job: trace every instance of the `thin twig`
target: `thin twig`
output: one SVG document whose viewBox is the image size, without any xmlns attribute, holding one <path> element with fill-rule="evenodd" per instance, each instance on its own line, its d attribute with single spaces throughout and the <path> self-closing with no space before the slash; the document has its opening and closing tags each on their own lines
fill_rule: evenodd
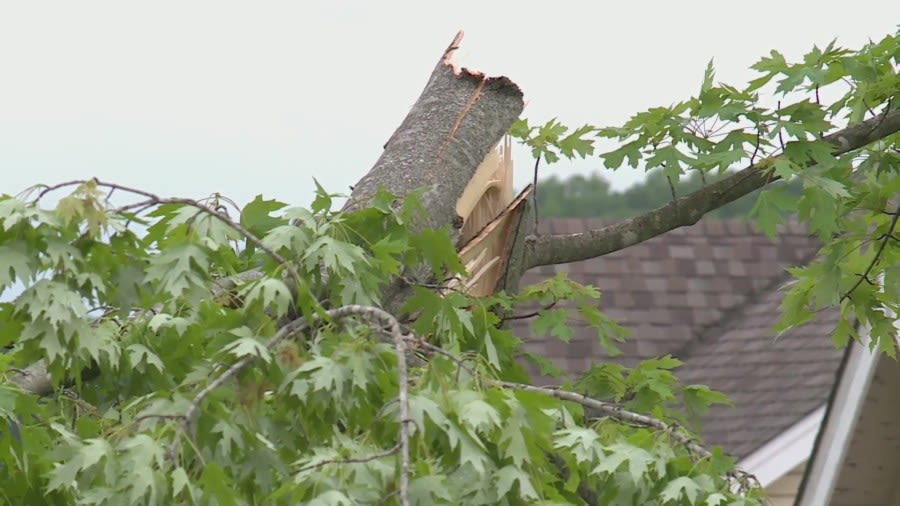
<svg viewBox="0 0 900 506">
<path fill-rule="evenodd" d="M 140 212 L 155 205 L 174 204 L 179 204 L 193 207 L 218 219 L 242 235 L 255 246 L 264 252 L 278 264 L 286 269 L 297 284 L 298 288 L 303 285 L 303 281 L 294 266 L 278 253 L 263 243 L 261 239 L 239 223 L 233 220 L 225 213 L 192 199 L 184 198 L 164 198 L 150 192 L 114 183 L 102 181 L 96 179 L 90 180 L 73 180 L 46 187 L 39 193 L 35 200 L 37 201 L 50 192 L 66 187 L 92 182 L 98 186 L 108 188 L 112 191 L 118 190 L 145 197 L 146 200 L 122 206 L 114 210 L 117 213 L 122 213 L 136 209 Z"/>
<path fill-rule="evenodd" d="M 499 381 L 499 385 L 506 388 L 549 395 L 558 399 L 577 403 L 588 408 L 594 409 L 619 422 L 646 428 L 652 428 L 665 433 L 688 450 L 691 454 L 703 459 L 711 459 L 714 455 L 710 450 L 696 442 L 689 436 L 678 430 L 677 426 L 662 421 L 656 418 L 627 410 L 617 404 L 597 400 L 578 393 L 568 391 L 553 387 L 536 386 L 505 381 Z M 755 482 L 755 477 L 740 469 L 727 473 L 727 478 L 743 484 L 750 479 Z"/>
<path fill-rule="evenodd" d="M 879 245 L 875 255 L 868 265 L 865 271 L 859 277 L 852 287 L 840 298 L 840 302 L 842 302 L 850 297 L 855 290 L 865 281 L 872 285 L 876 284 L 869 279 L 869 275 L 874 267 L 878 263 L 889 240 L 893 238 L 893 231 L 900 218 L 900 203 L 894 212 L 888 230 L 881 237 Z"/>
<path fill-rule="evenodd" d="M 755 164 L 755 160 L 760 148 L 761 134 L 761 129 L 757 124 L 756 135 L 756 140 L 753 152 L 750 157 L 750 164 L 751 166 Z"/>
<path fill-rule="evenodd" d="M 363 319 L 376 322 L 380 328 L 386 328 L 392 337 L 397 357 L 397 371 L 399 386 L 398 400 L 400 404 L 400 440 L 398 444 L 401 454 L 401 470 L 399 492 L 401 506 L 409 506 L 409 472 L 410 467 L 409 448 L 409 425 L 408 375 L 406 363 L 406 345 L 399 321 L 391 314 L 377 307 L 357 305 L 349 305 L 324 311 L 324 316 L 336 320 L 357 316 Z M 257 359 L 255 355 L 246 355 L 238 360 L 196 394 L 187 410 L 180 418 L 180 422 L 167 453 L 169 459 L 174 463 L 176 459 L 181 440 L 185 435 L 199 412 L 201 404 L 212 392 L 237 375 Z M 266 342 L 266 348 L 270 350 L 283 341 L 308 328 L 312 322 L 303 316 L 288 323 Z M 318 321 L 321 317 L 313 316 L 312 321 Z"/>
<path fill-rule="evenodd" d="M 200 391 L 196 395 L 182 418 L 179 426 L 168 450 L 168 457 L 174 463 L 176 459 L 181 438 L 185 435 L 189 427 L 198 413 L 202 403 L 213 391 L 238 374 L 254 361 L 256 357 L 252 355 L 245 355 L 229 367 L 220 375 Z M 266 348 L 270 349 L 288 337 L 307 328 L 310 324 L 304 316 L 290 322 L 279 330 L 266 344 Z"/>
<path fill-rule="evenodd" d="M 672 199 L 672 201 L 673 205 L 677 206 L 677 196 L 676 191 L 675 184 L 673 181 L 672 177 L 668 176 L 666 176 Z"/>
<path fill-rule="evenodd" d="M 347 464 L 366 463 L 389 456 L 397 452 L 397 450 L 401 449 L 401 444 L 399 443 L 392 447 L 381 452 L 373 454 L 367 457 L 339 459 L 329 459 L 325 460 L 299 468 L 296 472 L 297 474 L 318 469 L 332 464 L 337 465 Z"/>
<path fill-rule="evenodd" d="M 459 374 L 461 370 L 464 370 L 474 377 L 477 377 L 475 370 L 466 364 L 466 359 L 457 356 L 433 344 L 423 341 L 416 341 L 416 345 L 427 350 L 429 353 L 443 356 L 456 363 L 457 365 L 457 382 L 459 379 Z"/>
<path fill-rule="evenodd" d="M 541 158 L 537 155 L 535 162 L 533 173 L 533 188 L 534 194 L 532 199 L 534 207 L 534 215 L 535 233 L 538 233 L 538 227 L 539 221 L 537 185 L 538 179 L 538 172 Z"/>
<path fill-rule="evenodd" d="M 589 408 L 597 410 L 618 421 L 642 427 L 651 428 L 670 433 L 674 439 L 694 454 L 698 455 L 703 458 L 712 458 L 712 452 L 696 442 L 688 436 L 678 431 L 671 425 L 656 418 L 627 410 L 617 404 L 594 399 L 581 394 L 560 389 L 555 387 L 537 386 L 511 382 L 501 381 L 500 385 L 506 388 L 545 394 L 563 400 L 575 402 Z"/>
<path fill-rule="evenodd" d="M 546 311 L 552 309 L 557 303 L 557 301 L 553 301 L 544 307 L 538 310 L 533 312 L 516 315 L 507 316 L 501 318 L 501 323 L 508 321 L 527 319 L 538 316 L 541 311 Z"/>
<path fill-rule="evenodd" d="M 786 151 L 785 150 L 785 145 L 783 137 L 783 128 L 779 128 L 778 133 L 779 144 L 782 152 Z M 780 113 L 781 111 L 781 101 L 779 100 L 777 104 L 777 112 Z"/>
</svg>

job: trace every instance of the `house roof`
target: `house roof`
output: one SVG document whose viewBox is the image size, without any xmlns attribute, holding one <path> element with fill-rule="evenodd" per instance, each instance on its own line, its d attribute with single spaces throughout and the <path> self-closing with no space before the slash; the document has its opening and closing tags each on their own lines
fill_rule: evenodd
<svg viewBox="0 0 900 506">
<path fill-rule="evenodd" d="M 771 328 L 779 313 L 779 306 L 783 293 L 774 289 L 759 294 L 756 300 L 750 300 L 726 321 L 726 329 L 704 335 L 688 349 L 682 358 L 685 363 L 677 376 L 686 384 L 702 384 L 723 392 L 733 401 L 734 407 L 714 406 L 702 427 L 704 438 L 721 446 L 734 455 L 746 456 L 811 412 L 822 406 L 827 401 L 844 350 L 837 350 L 829 337 L 838 319 L 838 312 L 825 312 L 813 323 L 801 326 L 777 338 L 772 335 Z"/>
<path fill-rule="evenodd" d="M 800 327 L 776 339 L 770 330 L 777 318 L 782 286 L 788 279 L 786 267 L 805 264 L 814 256 L 820 244 L 795 222 L 784 225 L 774 243 L 746 222 L 705 220 L 609 255 L 581 262 L 536 268 L 525 274 L 522 284 L 537 282 L 563 270 L 575 281 L 597 287 L 602 293 L 599 306 L 607 315 L 631 330 L 633 335 L 620 348 L 624 354 L 614 360 L 629 366 L 648 358 L 671 354 L 685 362 L 677 373 L 684 384 L 704 384 L 727 394 L 736 403 L 736 408 L 716 407 L 702 420 L 703 439 L 724 448 L 731 454 L 742 458 L 826 402 L 842 355 L 827 338 L 835 322 L 835 314 L 823 314 L 816 323 Z M 568 345 L 552 337 L 532 335 L 526 321 L 513 322 L 517 334 L 525 337 L 527 351 L 542 354 L 573 376 L 586 371 L 592 363 L 609 358 L 598 343 L 594 331 L 577 318 L 572 320 L 576 334 Z M 541 223 L 540 232 L 557 234 L 576 233 L 609 225 L 609 221 L 587 219 L 552 219 Z"/>
<path fill-rule="evenodd" d="M 900 368 L 895 360 L 864 344 L 854 343 L 847 347 L 845 363 L 833 390 L 825 420 L 822 425 L 796 501 L 796 505 L 841 504 L 900 504 L 900 483 L 895 479 L 900 473 L 900 405 L 895 401 L 897 389 L 900 384 Z M 859 335 L 864 343 L 869 339 L 868 330 L 863 327 Z M 900 331 L 900 320 L 894 326 Z"/>
</svg>

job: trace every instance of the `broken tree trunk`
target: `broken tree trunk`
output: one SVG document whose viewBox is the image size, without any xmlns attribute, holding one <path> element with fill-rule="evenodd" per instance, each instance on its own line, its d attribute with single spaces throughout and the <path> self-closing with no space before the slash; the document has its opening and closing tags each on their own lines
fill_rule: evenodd
<svg viewBox="0 0 900 506">
<path fill-rule="evenodd" d="M 461 31 L 442 55 L 418 101 L 384 147 L 384 152 L 371 170 L 357 183 L 344 210 L 354 210 L 366 206 L 381 187 L 400 198 L 417 189 L 427 189 L 420 200 L 427 214 L 417 227 L 448 228 L 470 275 L 460 283 L 472 295 L 487 295 L 502 289 L 516 291 L 519 277 L 529 267 L 577 261 L 604 255 L 655 237 L 672 229 L 695 223 L 706 213 L 772 182 L 767 166 L 772 160 L 760 161 L 731 176 L 658 209 L 603 229 L 564 235 L 532 235 L 528 189 L 508 203 L 512 195 L 509 159 L 491 152 L 523 110 L 522 90 L 506 77 L 491 77 L 453 65 L 451 58 L 462 38 Z M 823 137 L 835 145 L 835 154 L 850 152 L 900 130 L 900 108 L 888 109 L 884 114 Z M 42 362 L 38 362 L 10 376 L 11 381 L 27 391 L 43 396 L 52 392 L 52 385 Z M 394 314 L 412 292 L 407 281 L 428 282 L 425 268 L 404 276 L 386 289 L 382 302 L 385 309 Z M 210 288 L 214 290 L 230 290 L 235 283 L 230 281 Z"/>
<path fill-rule="evenodd" d="M 350 211 L 366 207 L 381 188 L 400 198 L 419 189 L 426 189 L 420 200 L 425 212 L 422 222 L 414 225 L 420 228 L 449 228 L 453 240 L 460 248 L 473 241 L 480 245 L 478 252 L 507 257 L 510 247 L 497 241 L 496 234 L 511 237 L 510 221 L 520 216 L 527 203 L 521 196 L 515 209 L 507 209 L 512 193 L 508 142 L 504 152 L 493 151 L 524 108 L 523 95 L 519 87 L 506 77 L 488 77 L 481 73 L 458 67 L 450 60 L 464 35 L 460 31 L 441 57 L 421 95 L 404 120 L 385 145 L 383 153 L 368 173 L 356 184 L 344 209 Z M 427 282 L 427 269 L 410 271 L 386 289 L 381 303 L 386 310 L 396 314 L 412 291 L 409 282 Z M 492 293 L 508 277 L 499 269 L 509 264 L 482 255 L 473 263 L 479 294 Z M 11 375 L 10 380 L 24 390 L 40 395 L 52 394 L 52 385 L 43 362 L 39 361 Z M 214 286 L 213 290 L 231 289 L 235 283 L 229 282 Z M 497 232 L 483 233 L 487 226 Z"/>
<path fill-rule="evenodd" d="M 450 60 L 463 37 L 460 31 L 439 61 L 421 95 L 406 117 L 385 145 L 384 151 L 373 167 L 356 185 L 344 210 L 355 210 L 366 206 L 381 188 L 400 198 L 416 190 L 426 189 L 420 199 L 426 215 L 417 227 L 438 229 L 449 226 L 451 238 L 459 248 L 465 245 L 464 232 L 469 235 L 478 233 L 481 229 L 474 221 L 490 221 L 510 202 L 492 205 L 478 205 L 481 200 L 491 201 L 498 195 L 512 197 L 511 170 L 507 176 L 508 189 L 490 190 L 498 171 L 502 177 L 501 156 L 491 153 L 524 108 L 523 95 L 517 85 L 505 77 L 487 77 L 481 73 L 458 67 Z M 383 299 L 384 308 L 395 313 L 411 292 L 408 281 L 425 283 L 428 279 L 425 268 L 405 273 L 404 280 L 399 279 L 387 289 Z M 467 215 L 458 214 L 458 204 Z M 489 168 L 478 173 L 479 166 Z M 468 188 L 468 199 L 462 199 Z"/>
</svg>

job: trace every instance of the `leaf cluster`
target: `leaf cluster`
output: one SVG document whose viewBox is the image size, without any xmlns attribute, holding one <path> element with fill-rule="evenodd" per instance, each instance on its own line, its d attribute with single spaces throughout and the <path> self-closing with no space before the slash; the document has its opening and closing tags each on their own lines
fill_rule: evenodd
<svg viewBox="0 0 900 506">
<path fill-rule="evenodd" d="M 320 188 L 311 210 L 257 197 L 233 219 L 214 202 L 156 198 L 116 207 L 102 190 L 118 186 L 91 180 L 82 183 L 55 208 L 43 208 L 41 199 L 0 198 L 0 246 L 9 261 L 0 289 L 18 291 L 11 301 L 0 303 L 0 338 L 5 349 L 0 366 L 9 378 L 38 358 L 47 362 L 54 391 L 41 399 L 8 383 L 0 386 L 1 467 L 8 478 L 1 495 L 8 503 L 178 504 L 342 504 L 399 502 L 399 432 L 409 430 L 408 500 L 413 504 L 575 504 L 585 486 L 605 501 L 670 504 L 734 500 L 727 458 L 700 459 L 666 434 L 590 413 L 577 403 L 560 401 L 549 394 L 505 388 L 505 382 L 529 383 L 520 337 L 501 327 L 504 319 L 538 304 L 534 330 L 569 340 L 571 317 L 595 327 L 599 341 L 612 353 L 626 332 L 596 309 L 597 290 L 559 277 L 520 292 L 476 299 L 447 287 L 463 271 L 447 232 L 410 232 L 417 208 L 415 195 L 403 200 L 381 192 L 371 207 L 347 214 L 331 210 L 333 197 Z M 682 392 L 670 370 L 677 364 L 669 359 L 625 369 L 594 369 L 578 382 L 579 387 L 620 400 L 626 391 L 635 396 L 630 406 L 677 424 L 676 392 Z M 407 377 L 398 376 L 398 358 L 385 329 L 358 318 L 330 319 L 328 308 L 378 306 L 383 289 L 408 266 L 427 264 L 441 289 L 420 285 L 403 309 L 409 352 Z M 311 322 L 286 339 L 272 340 L 291 321 Z M 408 420 L 401 419 L 400 381 L 406 382 Z M 715 396 L 694 396 L 693 404 L 719 401 Z M 574 305 L 575 314 L 551 306 L 565 301 Z"/>
</svg>

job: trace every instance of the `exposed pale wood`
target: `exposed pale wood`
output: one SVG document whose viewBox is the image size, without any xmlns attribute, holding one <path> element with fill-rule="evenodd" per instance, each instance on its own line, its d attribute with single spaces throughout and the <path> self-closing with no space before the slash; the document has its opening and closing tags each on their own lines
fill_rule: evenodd
<svg viewBox="0 0 900 506">
<path fill-rule="evenodd" d="M 414 229 L 429 228 L 448 230 L 453 240 L 458 241 L 460 230 L 457 221 L 456 205 L 465 188 L 486 156 L 501 140 L 524 107 L 523 95 L 518 86 L 506 77 L 492 77 L 456 65 L 451 59 L 462 39 L 461 31 L 441 56 L 424 89 L 404 120 L 385 145 L 382 154 L 371 169 L 355 186 L 343 210 L 351 211 L 366 207 L 381 188 L 400 198 L 424 188 L 420 201 L 425 212 L 420 221 L 410 224 Z M 429 268 L 419 267 L 406 271 L 383 290 L 382 307 L 393 314 L 399 314 L 402 306 L 413 291 L 409 282 L 428 282 Z M 26 391 L 40 395 L 52 394 L 52 385 L 42 363 L 36 363 L 10 376 L 10 380 Z M 392 74 L 387 72 L 376 76 L 362 76 L 362 83 L 366 79 L 392 79 Z M 365 92 L 365 86 L 361 83 L 359 92 Z M 214 286 L 211 290 L 222 290 Z"/>
<path fill-rule="evenodd" d="M 468 276 L 459 282 L 450 285 L 453 289 L 461 286 L 465 292 L 474 296 L 487 296 L 496 292 L 500 281 L 505 278 L 508 266 L 508 253 L 514 240 L 517 229 L 520 225 L 520 218 L 525 209 L 532 187 L 528 186 L 508 206 L 461 249 L 459 253 L 461 260 L 466 267 Z"/>
<path fill-rule="evenodd" d="M 460 32 L 442 56 L 418 100 L 385 146 L 385 150 L 373 167 L 354 188 L 345 210 L 354 210 L 366 206 L 381 187 L 401 198 L 414 191 L 425 189 L 420 198 L 425 214 L 420 222 L 410 225 L 415 229 L 428 228 L 449 230 L 453 243 L 460 244 L 461 227 L 456 210 L 457 203 L 481 164 L 519 116 L 524 106 L 521 89 L 506 77 L 490 77 L 453 64 L 451 57 L 461 40 Z M 382 302 L 385 309 L 395 314 L 412 293 L 411 284 L 429 283 L 430 270 L 425 266 L 419 266 L 407 270 L 384 290 Z"/>
<path fill-rule="evenodd" d="M 501 144 L 492 149 L 480 165 L 464 190 L 456 206 L 457 213 L 463 220 L 463 224 L 459 244 L 463 245 L 469 242 L 478 232 L 499 215 L 513 201 L 513 167 L 511 155 L 511 141 L 509 136 L 505 136 Z"/>
</svg>

